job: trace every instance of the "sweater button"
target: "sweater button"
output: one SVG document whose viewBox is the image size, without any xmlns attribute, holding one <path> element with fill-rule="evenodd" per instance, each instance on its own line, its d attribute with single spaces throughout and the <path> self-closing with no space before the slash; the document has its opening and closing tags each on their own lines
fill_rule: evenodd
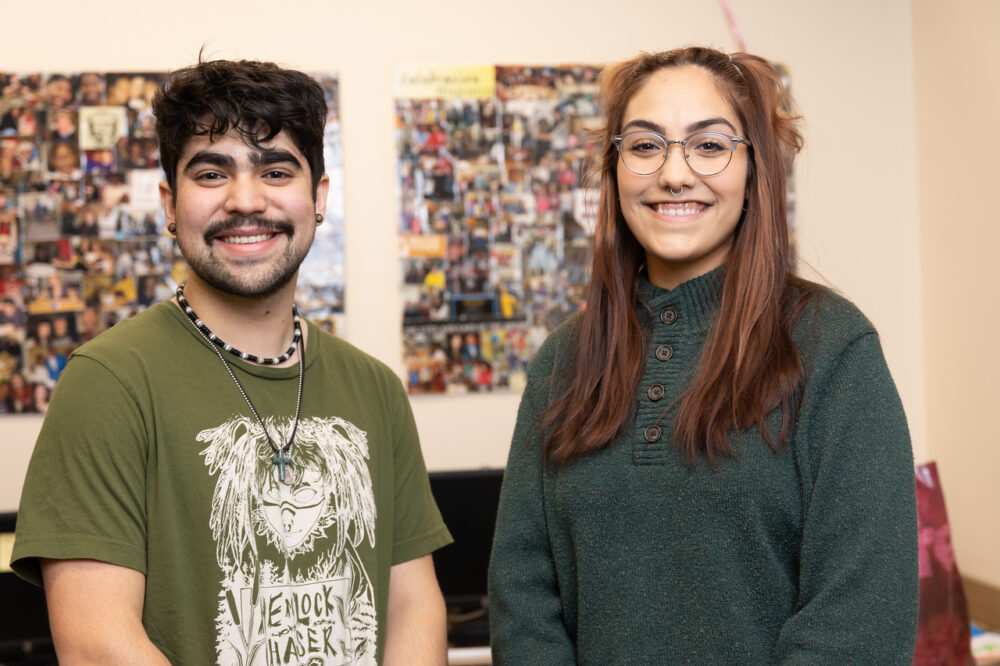
<svg viewBox="0 0 1000 666">
<path fill-rule="evenodd" d="M 667 361 L 671 358 L 673 354 L 673 350 L 671 346 L 663 344 L 658 346 L 655 352 L 655 355 L 658 360 L 663 362 Z"/>
<path fill-rule="evenodd" d="M 666 325 L 671 325 L 675 322 L 677 318 L 677 314 L 675 310 L 671 307 L 667 307 L 661 311 L 660 316 L 661 322 Z"/>
<path fill-rule="evenodd" d="M 653 443 L 659 440 L 661 436 L 662 432 L 659 426 L 654 424 L 647 427 L 644 431 L 644 436 L 645 440 L 649 443 Z"/>
<path fill-rule="evenodd" d="M 665 394 L 665 390 L 662 384 L 654 384 L 648 388 L 647 393 L 648 398 L 653 401 L 658 401 L 662 399 Z"/>
</svg>

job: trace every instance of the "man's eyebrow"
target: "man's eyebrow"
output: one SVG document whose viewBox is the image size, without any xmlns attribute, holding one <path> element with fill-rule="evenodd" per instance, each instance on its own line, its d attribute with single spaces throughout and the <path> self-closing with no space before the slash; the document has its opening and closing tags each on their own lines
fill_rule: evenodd
<svg viewBox="0 0 1000 666">
<path fill-rule="evenodd" d="M 235 169 L 235 161 L 231 156 L 216 152 L 204 150 L 196 153 L 191 158 L 184 167 L 184 171 L 188 171 L 194 167 L 200 165 L 209 165 L 232 169 Z"/>
<path fill-rule="evenodd" d="M 252 164 L 256 167 L 267 165 L 280 164 L 291 164 L 301 171 L 302 165 L 298 158 L 290 151 L 282 149 L 265 149 L 265 150 L 252 152 L 250 156 Z"/>
<path fill-rule="evenodd" d="M 292 152 L 282 149 L 266 149 L 262 151 L 254 151 L 250 153 L 250 160 L 253 166 L 257 167 L 276 164 L 290 164 L 299 170 L 303 169 L 301 162 Z M 209 150 L 202 150 L 193 155 L 184 167 L 185 172 L 199 165 L 208 165 L 231 169 L 236 169 L 236 160 L 230 155 Z"/>
<path fill-rule="evenodd" d="M 684 130 L 689 134 L 694 133 L 708 128 L 720 124 L 727 126 L 734 134 L 737 131 L 734 125 L 723 117 L 716 117 L 698 121 L 687 126 Z M 639 119 L 628 122 L 622 129 L 623 133 L 630 128 L 642 129 L 656 132 L 665 136 L 664 128 L 656 123 L 647 120 Z"/>
</svg>

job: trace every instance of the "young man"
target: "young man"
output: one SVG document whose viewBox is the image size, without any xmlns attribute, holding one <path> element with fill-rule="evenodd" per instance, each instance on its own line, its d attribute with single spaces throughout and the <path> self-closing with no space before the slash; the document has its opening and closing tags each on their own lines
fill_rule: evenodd
<svg viewBox="0 0 1000 666">
<path fill-rule="evenodd" d="M 191 269 L 177 296 L 115 326 L 77 351 L 62 375 L 29 466 L 19 516 L 12 568 L 27 579 L 45 584 L 56 648 L 62 663 L 129 664 L 445 664 L 445 612 L 429 553 L 451 541 L 431 496 L 413 420 L 401 382 L 386 366 L 299 318 L 293 304 L 297 271 L 323 218 L 328 184 L 322 155 L 326 105 L 321 88 L 308 76 L 267 63 L 212 61 L 174 72 L 154 103 L 165 180 L 160 191 L 168 225 Z"/>
</svg>

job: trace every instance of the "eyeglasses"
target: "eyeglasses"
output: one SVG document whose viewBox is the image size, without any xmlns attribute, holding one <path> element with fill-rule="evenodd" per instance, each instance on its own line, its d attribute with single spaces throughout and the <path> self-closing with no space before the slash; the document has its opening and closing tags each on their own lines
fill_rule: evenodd
<svg viewBox="0 0 1000 666">
<path fill-rule="evenodd" d="M 740 144 L 751 145 L 747 139 L 718 132 L 704 132 L 694 134 L 683 140 L 670 140 L 658 133 L 649 131 L 636 131 L 612 137 L 611 142 L 617 146 L 623 162 L 627 169 L 639 175 L 649 175 L 659 171 L 668 157 L 669 149 L 672 144 L 679 144 L 684 148 L 683 155 L 688 165 L 695 173 L 705 176 L 715 175 L 723 171 L 729 164 L 736 149 Z"/>
</svg>

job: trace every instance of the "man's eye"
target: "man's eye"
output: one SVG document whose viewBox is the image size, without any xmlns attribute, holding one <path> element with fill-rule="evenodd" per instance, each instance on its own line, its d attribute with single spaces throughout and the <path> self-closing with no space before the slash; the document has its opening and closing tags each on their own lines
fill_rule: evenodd
<svg viewBox="0 0 1000 666">
<path fill-rule="evenodd" d="M 289 178 L 291 175 L 283 171 L 277 170 L 273 170 L 265 173 L 265 177 L 269 179 L 280 179 Z"/>
<path fill-rule="evenodd" d="M 221 179 L 222 175 L 217 172 L 205 172 L 196 176 L 196 180 L 208 181 Z"/>
</svg>

